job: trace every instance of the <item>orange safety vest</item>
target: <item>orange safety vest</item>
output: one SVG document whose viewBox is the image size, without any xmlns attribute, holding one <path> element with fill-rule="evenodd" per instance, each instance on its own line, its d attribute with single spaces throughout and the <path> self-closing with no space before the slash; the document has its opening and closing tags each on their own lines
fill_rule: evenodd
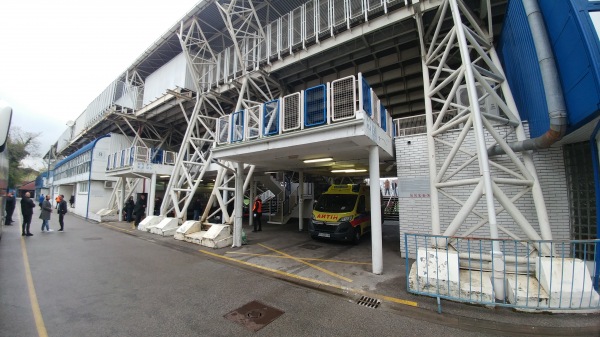
<svg viewBox="0 0 600 337">
<path fill-rule="evenodd" d="M 262 204 L 261 200 L 256 200 L 254 203 L 253 208 L 252 210 L 257 213 L 262 213 Z"/>
</svg>

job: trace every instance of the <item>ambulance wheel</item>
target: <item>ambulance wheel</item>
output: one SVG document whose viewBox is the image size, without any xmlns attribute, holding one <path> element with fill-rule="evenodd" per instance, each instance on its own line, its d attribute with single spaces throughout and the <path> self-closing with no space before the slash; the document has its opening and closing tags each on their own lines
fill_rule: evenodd
<svg viewBox="0 0 600 337">
<path fill-rule="evenodd" d="M 360 231 L 360 227 L 356 227 L 354 230 L 353 238 L 352 239 L 352 243 L 355 244 L 355 245 L 360 243 L 361 235 Z"/>
</svg>

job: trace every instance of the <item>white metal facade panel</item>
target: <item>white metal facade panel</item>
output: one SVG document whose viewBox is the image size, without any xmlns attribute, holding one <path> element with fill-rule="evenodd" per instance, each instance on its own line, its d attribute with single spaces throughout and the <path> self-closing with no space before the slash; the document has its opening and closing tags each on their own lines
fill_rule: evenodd
<svg viewBox="0 0 600 337">
<path fill-rule="evenodd" d="M 178 87 L 195 90 L 194 84 L 187 68 L 185 54 L 181 53 L 175 57 L 146 78 L 143 102 L 143 106 L 164 95 L 168 89 L 175 89 Z"/>
</svg>

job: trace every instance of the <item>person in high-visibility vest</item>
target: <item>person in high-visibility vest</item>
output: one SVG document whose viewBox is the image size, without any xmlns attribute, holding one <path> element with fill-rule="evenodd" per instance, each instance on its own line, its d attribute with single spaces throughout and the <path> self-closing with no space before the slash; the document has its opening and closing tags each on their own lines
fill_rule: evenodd
<svg viewBox="0 0 600 337">
<path fill-rule="evenodd" d="M 262 231 L 262 225 L 261 221 L 262 213 L 262 201 L 259 196 L 257 196 L 254 202 L 253 207 L 252 209 L 254 218 L 254 223 L 253 221 L 254 228 L 253 232 Z"/>
</svg>

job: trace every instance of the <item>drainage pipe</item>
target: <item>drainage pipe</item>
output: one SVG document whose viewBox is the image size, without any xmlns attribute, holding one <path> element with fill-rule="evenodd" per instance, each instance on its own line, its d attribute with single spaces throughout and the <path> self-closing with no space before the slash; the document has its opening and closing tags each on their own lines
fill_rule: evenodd
<svg viewBox="0 0 600 337">
<path fill-rule="evenodd" d="M 538 150 L 548 148 L 563 137 L 566 131 L 567 121 L 567 112 L 562 87 L 560 82 L 556 65 L 553 53 L 541 11 L 539 7 L 538 0 L 522 0 L 532 34 L 539 65 L 547 103 L 550 122 L 550 127 L 548 131 L 539 137 L 522 141 L 513 142 L 508 144 L 511 149 L 516 152 L 521 152 L 531 150 Z M 488 150 L 488 155 L 492 156 L 504 154 L 505 153 L 500 146 L 496 145 Z"/>
<path fill-rule="evenodd" d="M 599 159 L 600 155 L 599 151 L 600 135 L 599 137 L 600 127 L 600 120 L 599 120 L 590 138 L 590 142 L 592 154 L 593 170 L 595 190 L 596 200 L 596 213 L 600 208 L 600 164 Z M 594 261 L 595 259 L 594 288 L 599 291 L 600 286 L 600 241 L 597 237 L 596 244 Z M 596 214 L 597 228 L 600 227 L 600 218 Z"/>
</svg>

